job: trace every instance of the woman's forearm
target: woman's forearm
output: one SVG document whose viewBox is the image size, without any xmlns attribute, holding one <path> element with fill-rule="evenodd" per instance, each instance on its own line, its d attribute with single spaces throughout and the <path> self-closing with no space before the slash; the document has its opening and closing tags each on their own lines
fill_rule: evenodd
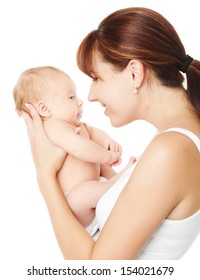
<svg viewBox="0 0 200 280">
<path fill-rule="evenodd" d="M 90 259 L 92 254 L 93 247 L 96 243 L 94 241 L 74 216 L 69 207 L 65 199 L 55 176 L 47 176 L 38 177 L 38 182 L 43 196 L 47 206 L 52 224 L 56 237 L 59 246 L 63 255 L 64 259 Z"/>
<path fill-rule="evenodd" d="M 21 113 L 26 123 L 29 137 L 31 145 L 31 149 L 36 169 L 37 178 L 40 189 L 46 203 L 55 234 L 62 253 L 65 259 L 90 259 L 92 256 L 93 248 L 95 244 L 91 237 L 76 219 L 72 213 L 65 199 L 57 180 L 56 174 L 62 166 L 66 156 L 65 152 L 50 141 L 45 132 L 42 121 L 37 111 L 33 105 L 27 103 L 27 107 L 30 111 L 30 115 L 24 112 Z"/>
</svg>

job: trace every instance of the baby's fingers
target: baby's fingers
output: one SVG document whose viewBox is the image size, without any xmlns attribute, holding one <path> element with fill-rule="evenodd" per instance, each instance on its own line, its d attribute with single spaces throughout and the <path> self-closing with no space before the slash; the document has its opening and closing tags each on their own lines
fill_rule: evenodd
<svg viewBox="0 0 200 280">
<path fill-rule="evenodd" d="M 120 154 L 121 156 L 122 154 L 122 146 L 118 144 L 117 145 L 117 150 Z"/>
</svg>

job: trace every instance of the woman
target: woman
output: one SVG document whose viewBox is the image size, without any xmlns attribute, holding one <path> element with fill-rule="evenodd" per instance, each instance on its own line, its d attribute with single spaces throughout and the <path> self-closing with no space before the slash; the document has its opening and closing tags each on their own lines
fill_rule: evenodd
<svg viewBox="0 0 200 280">
<path fill-rule="evenodd" d="M 117 11 L 106 18 L 100 24 L 98 30 L 93 31 L 84 39 L 79 48 L 77 56 L 78 64 L 81 70 L 93 79 L 89 95 L 89 101 L 97 101 L 106 107 L 105 112 L 114 127 L 119 127 L 139 119 L 145 120 L 153 124 L 158 130 L 157 134 L 148 146 L 134 168 L 130 169 L 126 175 L 102 197 L 97 208 L 97 217 L 101 231 L 97 241 L 93 240 L 75 218 L 66 203 L 55 175 L 61 167 L 64 159 L 63 151 L 52 145 L 46 137 L 40 118 L 32 105 L 27 103 L 31 116 L 23 113 L 28 129 L 34 159 L 37 171 L 38 183 L 47 206 L 58 242 L 65 259 L 179 259 L 187 250 L 199 232 L 200 224 L 200 175 L 199 171 L 200 163 L 200 62 L 186 55 L 184 48 L 176 32 L 169 22 L 159 14 L 151 10 L 143 8 L 128 8 Z M 186 73 L 187 81 L 187 91 L 183 86 L 183 77 L 182 73 Z"/>
</svg>

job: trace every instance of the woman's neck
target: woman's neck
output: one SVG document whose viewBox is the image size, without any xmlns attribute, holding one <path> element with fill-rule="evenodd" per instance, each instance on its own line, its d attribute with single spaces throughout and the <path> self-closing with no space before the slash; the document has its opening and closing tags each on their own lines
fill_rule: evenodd
<svg viewBox="0 0 200 280">
<path fill-rule="evenodd" d="M 142 119 L 147 121 L 153 124 L 158 130 L 158 131 L 162 131 L 167 129 L 171 127 L 181 127 L 186 128 L 196 127 L 200 128 L 200 122 L 197 116 L 192 107 L 187 99 L 185 90 L 182 88 L 170 88 L 160 85 L 155 87 L 151 87 L 151 91 L 148 92 L 148 97 L 146 98 L 146 102 L 145 109 L 143 109 L 143 114 Z"/>
</svg>

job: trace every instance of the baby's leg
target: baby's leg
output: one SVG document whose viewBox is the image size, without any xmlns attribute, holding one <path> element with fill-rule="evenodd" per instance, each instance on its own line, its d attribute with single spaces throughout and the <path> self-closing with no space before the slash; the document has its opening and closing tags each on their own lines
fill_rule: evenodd
<svg viewBox="0 0 200 280">
<path fill-rule="evenodd" d="M 81 224 L 85 227 L 86 227 L 91 224 L 95 216 L 95 210 L 97 203 L 100 198 L 109 188 L 113 183 L 109 182 L 109 180 L 104 182 L 98 181 L 87 181 L 80 184 L 72 189 L 66 196 L 67 201 L 72 211 Z"/>
<path fill-rule="evenodd" d="M 108 180 L 108 181 L 112 182 L 112 184 L 118 180 L 132 165 L 136 162 L 136 158 L 134 157 L 130 157 L 128 164 L 119 172 L 118 173 Z"/>
<path fill-rule="evenodd" d="M 93 220 L 95 216 L 95 210 L 97 203 L 102 195 L 119 179 L 122 174 L 128 170 L 135 161 L 135 157 L 131 157 L 128 164 L 124 167 L 122 171 L 121 171 L 110 179 L 105 181 L 87 181 L 80 184 L 74 188 L 67 194 L 66 198 L 72 211 L 79 221 L 84 227 L 87 227 Z"/>
</svg>

